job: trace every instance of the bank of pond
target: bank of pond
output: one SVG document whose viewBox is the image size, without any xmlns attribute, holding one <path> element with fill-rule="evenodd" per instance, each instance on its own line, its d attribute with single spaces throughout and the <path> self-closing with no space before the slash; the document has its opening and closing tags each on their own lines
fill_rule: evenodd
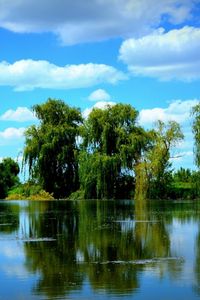
<svg viewBox="0 0 200 300">
<path fill-rule="evenodd" d="M 170 183 L 164 193 L 162 194 L 156 190 L 149 191 L 149 195 L 148 199 L 169 199 L 173 200 L 178 199 L 191 199 L 191 200 L 200 198 L 200 175 L 198 171 L 190 171 L 189 169 L 185 169 L 181 168 L 181 169 L 173 173 L 171 177 Z M 40 184 L 38 184 L 30 181 L 25 183 L 19 183 L 15 186 L 8 190 L 8 194 L 4 199 L 11 200 L 53 200 L 55 199 L 53 195 L 43 190 Z M 115 195 L 112 199 L 135 199 L 135 186 L 133 177 L 129 176 L 128 178 L 129 182 L 125 184 L 118 187 L 118 191 L 116 191 Z M 79 190 L 69 195 L 70 196 L 62 199 L 79 200 L 85 199 L 83 191 Z M 141 193 L 139 198 L 144 199 L 143 198 Z"/>
</svg>

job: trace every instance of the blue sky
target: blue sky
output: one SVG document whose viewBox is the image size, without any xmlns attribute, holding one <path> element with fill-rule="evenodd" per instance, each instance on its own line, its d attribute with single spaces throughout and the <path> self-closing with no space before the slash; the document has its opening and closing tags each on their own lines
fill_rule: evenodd
<svg viewBox="0 0 200 300">
<path fill-rule="evenodd" d="M 92 107 L 103 107 L 108 103 L 129 103 L 139 111 L 139 123 L 146 128 L 154 126 L 156 120 L 161 119 L 165 121 L 174 120 L 179 122 L 185 135 L 185 140 L 173 151 L 172 156 L 178 156 L 173 162 L 175 168 L 182 166 L 194 169 L 193 148 L 193 142 L 190 113 L 192 106 L 199 102 L 200 94 L 200 0 L 84 0 L 39 0 L 0 0 L 0 97 L 1 101 L 0 110 L 0 158 L 9 156 L 20 160 L 22 153 L 24 140 L 23 133 L 28 126 L 36 122 L 30 110 L 33 105 L 44 102 L 50 97 L 64 100 L 67 104 L 81 108 L 83 114 L 87 115 Z"/>
</svg>

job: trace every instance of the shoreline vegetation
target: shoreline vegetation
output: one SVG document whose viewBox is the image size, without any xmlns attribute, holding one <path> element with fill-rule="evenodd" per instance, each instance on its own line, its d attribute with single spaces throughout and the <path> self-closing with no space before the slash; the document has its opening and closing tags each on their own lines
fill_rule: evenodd
<svg viewBox="0 0 200 300">
<path fill-rule="evenodd" d="M 5 199 L 6 200 L 55 200 L 52 194 L 50 194 L 47 192 L 43 190 L 41 190 L 38 192 L 34 194 L 25 195 L 27 194 L 22 191 L 24 190 L 20 190 L 19 186 L 18 188 L 18 192 L 15 191 L 15 189 L 10 191 L 8 195 Z"/>
<path fill-rule="evenodd" d="M 177 199 L 175 200 L 184 199 L 199 199 L 200 195 L 199 184 L 200 180 L 200 176 L 199 172 L 195 171 L 191 172 L 189 169 L 185 169 L 181 168 L 173 174 L 172 181 L 170 186 L 164 198 L 162 199 Z M 5 200 L 56 200 L 61 198 L 54 198 L 52 192 L 51 194 L 42 189 L 41 186 L 37 185 L 33 183 L 20 183 L 16 186 L 11 188 L 8 192 L 8 194 L 5 198 Z M 86 199 L 84 196 L 84 191 L 78 190 L 69 195 L 69 197 L 62 198 L 68 200 L 79 200 Z M 126 199 L 134 199 L 134 193 L 130 197 L 126 197 Z M 119 197 L 117 198 L 110 198 L 113 199 L 123 199 Z M 157 199 L 161 199 L 159 196 Z"/>
<path fill-rule="evenodd" d="M 49 99 L 43 104 L 35 105 L 32 109 L 39 121 L 38 125 L 31 125 L 25 132 L 25 143 L 23 154 L 22 173 L 28 166 L 29 178 L 27 182 L 21 183 L 18 176 L 20 169 L 18 164 L 10 158 L 4 158 L 0 164 L 0 198 L 10 200 L 26 199 L 31 200 L 78 199 L 187 199 L 196 199 L 200 197 L 200 171 L 192 171 L 184 168 L 174 171 L 171 162 L 171 152 L 184 138 L 179 124 L 175 121 L 163 122 L 158 120 L 153 129 L 147 130 L 138 124 L 138 113 L 131 105 L 123 104 L 109 105 L 103 109 L 93 109 L 87 118 L 83 118 L 79 109 L 67 105 L 61 100 Z M 195 142 L 194 152 L 196 165 L 200 167 L 200 103 L 193 108 L 193 130 Z"/>
</svg>

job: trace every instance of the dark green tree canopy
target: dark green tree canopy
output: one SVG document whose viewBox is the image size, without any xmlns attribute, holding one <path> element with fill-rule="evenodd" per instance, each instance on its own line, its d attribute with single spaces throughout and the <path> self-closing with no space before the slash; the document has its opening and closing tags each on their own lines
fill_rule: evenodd
<svg viewBox="0 0 200 300">
<path fill-rule="evenodd" d="M 78 187 L 78 167 L 76 158 L 77 152 L 77 137 L 79 133 L 79 126 L 82 121 L 82 117 L 80 112 L 78 109 L 70 107 L 60 100 L 52 99 L 48 99 L 46 103 L 34 106 L 33 111 L 41 123 L 37 126 L 34 125 L 28 128 L 25 134 L 24 163 L 28 164 L 31 176 L 37 180 L 47 192 L 52 193 L 58 198 L 67 196 Z"/>
<path fill-rule="evenodd" d="M 106 109 L 93 109 L 89 116 L 84 125 L 84 129 L 83 133 L 84 139 L 84 146 L 89 148 L 93 151 L 97 151 L 109 155 L 115 154 L 120 152 L 120 148 L 122 144 L 126 143 L 128 135 L 134 131 L 136 127 L 136 120 L 139 113 L 129 105 L 117 104 L 113 106 L 108 105 Z"/>
<path fill-rule="evenodd" d="M 97 152 L 107 155 L 120 155 L 123 162 L 128 164 L 128 160 L 131 156 L 131 164 L 133 161 L 133 159 L 137 159 L 147 142 L 148 136 L 145 131 L 137 123 L 138 112 L 130 105 L 124 104 L 117 104 L 113 106 L 108 105 L 106 109 L 93 109 L 88 118 L 85 122 L 83 128 L 82 132 L 83 138 L 83 147 L 92 153 Z"/>
<path fill-rule="evenodd" d="M 13 159 L 9 158 L 4 158 L 2 162 L 0 164 L 0 198 L 2 199 L 6 197 L 8 193 L 8 190 L 16 184 L 19 183 L 19 179 L 17 175 L 18 175 L 20 170 L 19 167 L 18 163 L 16 163 Z"/>
<path fill-rule="evenodd" d="M 191 170 L 187 168 L 188 169 L 186 169 L 182 167 L 180 169 L 175 172 L 173 176 L 174 176 L 174 181 L 177 182 L 175 181 L 180 182 L 190 182 L 191 180 L 192 174 Z"/>
<path fill-rule="evenodd" d="M 33 110 L 36 116 L 40 121 L 42 126 L 47 125 L 57 126 L 60 125 L 69 125 L 67 126 L 76 129 L 78 125 L 79 126 L 80 122 L 82 122 L 82 118 L 80 112 L 77 108 L 74 108 L 70 107 L 62 101 L 61 100 L 53 99 L 49 98 L 45 103 L 41 105 L 37 105 L 33 106 Z"/>
<path fill-rule="evenodd" d="M 95 197 L 100 198 L 112 198 L 117 197 L 117 192 L 119 184 L 122 180 L 122 178 L 127 179 L 135 164 L 140 157 L 143 150 L 146 146 L 148 139 L 147 134 L 137 123 L 138 112 L 130 105 L 122 104 L 117 104 L 113 106 L 108 106 L 104 109 L 93 109 L 88 118 L 84 123 L 82 128 L 83 144 L 82 143 L 83 151 L 80 157 L 80 177 L 81 187 L 84 189 L 86 198 L 91 198 Z M 123 177 L 125 173 L 127 176 Z"/>
</svg>

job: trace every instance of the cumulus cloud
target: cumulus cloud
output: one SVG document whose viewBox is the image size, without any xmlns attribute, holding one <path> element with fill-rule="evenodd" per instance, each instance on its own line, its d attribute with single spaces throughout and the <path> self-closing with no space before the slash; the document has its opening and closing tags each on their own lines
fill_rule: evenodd
<svg viewBox="0 0 200 300">
<path fill-rule="evenodd" d="M 12 86 L 15 90 L 20 91 L 32 90 L 36 88 L 63 89 L 69 89 L 90 87 L 98 84 L 107 83 L 114 84 L 121 80 L 127 79 L 126 75 L 113 67 L 108 65 L 102 64 L 94 64 L 92 63 L 76 65 L 68 65 L 61 67 L 48 62 L 43 60 L 36 61 L 30 59 L 24 60 L 17 61 L 10 65 L 8 62 L 0 62 L 0 86 Z"/>
<path fill-rule="evenodd" d="M 127 40 L 122 43 L 119 56 L 122 61 L 127 64 L 130 71 L 136 76 L 146 76 L 158 78 L 162 80 L 169 80 L 174 79 L 188 81 L 196 79 L 200 79 L 200 28 L 188 27 L 183 27 L 182 29 L 172 30 L 166 33 L 163 29 L 159 29 L 153 33 L 140 38 L 132 38 Z"/>
<path fill-rule="evenodd" d="M 7 128 L 3 131 L 0 131 L 0 138 L 6 140 L 17 140 L 23 137 L 23 136 L 25 129 L 25 128 L 21 127 L 23 128 L 19 128 L 9 127 L 11 128 Z"/>
<path fill-rule="evenodd" d="M 192 107 L 198 103 L 199 103 L 199 100 L 195 99 L 193 100 L 188 100 L 184 101 L 178 100 L 171 102 L 167 108 L 159 108 L 159 107 L 151 109 L 142 109 L 139 114 L 139 122 L 143 125 L 149 125 L 154 123 L 158 120 L 161 120 L 165 122 L 174 120 L 175 121 L 182 124 L 188 121 L 190 117 Z"/>
<path fill-rule="evenodd" d="M 96 105 L 91 106 L 93 107 L 87 108 L 85 109 L 82 114 L 84 118 L 87 118 L 91 112 L 94 108 L 105 109 L 109 106 L 117 105 L 116 104 L 116 103 L 111 101 L 107 102 L 108 101 L 100 101 L 96 103 L 94 104 Z"/>
<path fill-rule="evenodd" d="M 160 1 L 154 0 L 91 0 L 82 1 L 78 0 L 56 0 L 28 0 L 0 0 L 1 7 L 0 16 L 0 27 L 16 32 L 23 33 L 36 32 L 51 32 L 55 34 L 59 37 L 63 44 L 70 45 L 85 42 L 98 41 L 111 38 L 137 36 L 149 32 L 152 28 L 156 28 L 164 19 L 172 23 L 179 24 L 191 17 L 193 8 L 197 0 L 164 0 Z"/>
<path fill-rule="evenodd" d="M 101 89 L 98 89 L 94 91 L 89 95 L 88 99 L 91 101 L 107 101 L 111 100 L 111 98 L 110 94 L 108 94 L 105 90 Z"/>
<path fill-rule="evenodd" d="M 21 122 L 32 121 L 36 120 L 36 118 L 32 112 L 26 107 L 19 107 L 15 110 L 11 109 L 7 110 L 4 114 L 0 116 L 0 120 L 5 121 L 12 121 Z"/>
</svg>

